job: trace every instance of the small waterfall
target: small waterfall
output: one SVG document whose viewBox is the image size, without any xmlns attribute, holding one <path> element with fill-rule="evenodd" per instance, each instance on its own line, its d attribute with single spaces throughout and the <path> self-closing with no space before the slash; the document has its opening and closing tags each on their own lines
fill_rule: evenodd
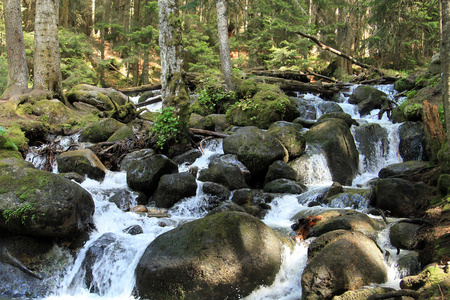
<svg viewBox="0 0 450 300">
<path fill-rule="evenodd" d="M 133 290 L 135 282 L 134 271 L 139 260 L 148 245 L 158 236 L 176 227 L 180 224 L 205 216 L 208 211 L 207 197 L 202 192 L 202 182 L 198 182 L 197 195 L 183 200 L 167 211 L 167 215 L 159 218 L 120 210 L 115 204 L 108 201 L 118 190 L 126 191 L 131 195 L 130 200 L 134 205 L 136 196 L 126 185 L 126 174 L 109 172 L 102 183 L 88 179 L 81 185 L 92 194 L 95 202 L 96 209 L 94 217 L 95 231 L 91 233 L 89 240 L 77 255 L 75 261 L 53 294 L 47 298 L 52 300 L 71 299 L 134 299 Z M 348 197 L 336 197 L 327 207 L 323 204 L 312 207 L 307 206 L 312 202 L 320 203 L 332 181 L 325 156 L 318 150 L 308 146 L 306 154 L 299 158 L 299 163 L 290 165 L 302 176 L 302 180 L 308 187 L 308 191 L 300 195 L 286 195 L 275 198 L 270 204 L 271 208 L 263 219 L 265 223 L 282 236 L 287 237 L 292 231 L 290 227 L 296 214 L 301 211 L 307 215 L 314 215 L 332 207 L 339 208 L 352 207 L 361 211 L 369 207 L 366 199 L 357 193 Z M 285 238 L 282 265 L 274 283 L 270 286 L 262 286 L 244 299 L 250 300 L 259 299 L 301 299 L 301 276 L 307 260 L 307 248 L 312 239 L 299 243 L 291 243 Z M 347 95 L 342 94 L 339 104 L 343 110 L 362 123 L 368 122 L 380 124 L 386 131 L 390 145 L 387 152 L 378 151 L 370 164 L 361 164 L 360 175 L 353 181 L 353 186 L 361 185 L 377 175 L 379 169 L 389 164 L 401 162 L 398 152 L 398 125 L 393 125 L 385 116 L 378 121 L 378 111 L 374 111 L 364 119 L 360 117 L 354 105 L 349 104 Z M 379 246 L 391 253 L 387 264 L 390 270 L 389 281 L 386 285 L 398 288 L 398 282 L 402 272 L 396 264 L 398 257 L 389 242 L 389 228 L 379 233 Z M 192 165 L 200 170 L 206 168 L 214 155 L 223 154 L 221 141 L 212 140 L 203 142 L 204 154 Z M 314 119 L 318 118 L 322 113 L 318 106 L 322 100 L 313 95 L 302 95 L 301 101 L 309 101 L 310 105 L 305 114 Z M 136 225 L 141 226 L 143 233 L 136 235 L 125 233 L 126 229 Z M 96 246 L 103 254 L 96 257 L 91 253 Z M 188 165 L 179 166 L 179 172 L 189 171 Z M 84 262 L 89 257 L 94 257 L 94 262 L 89 266 Z M 390 85 L 386 91 L 392 94 Z M 355 88 L 351 87 L 350 92 Z"/>
</svg>

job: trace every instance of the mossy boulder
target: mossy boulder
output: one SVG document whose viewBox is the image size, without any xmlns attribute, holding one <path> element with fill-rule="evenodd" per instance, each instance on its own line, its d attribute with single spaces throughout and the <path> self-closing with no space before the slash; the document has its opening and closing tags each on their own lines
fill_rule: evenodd
<svg viewBox="0 0 450 300">
<path fill-rule="evenodd" d="M 133 190 L 142 192 L 149 196 L 155 191 L 162 176 L 168 174 L 178 173 L 178 166 L 174 162 L 164 155 L 158 154 L 142 158 L 141 160 L 132 162 L 127 169 L 127 185 Z"/>
<path fill-rule="evenodd" d="M 179 201 L 186 197 L 195 196 L 197 187 L 196 178 L 190 174 L 185 172 L 186 173 L 179 173 L 169 174 L 163 175 L 159 181 L 158 186 L 156 190 L 153 195 L 152 201 L 156 202 L 156 207 L 165 208 L 170 208 Z"/>
<path fill-rule="evenodd" d="M 261 90 L 255 94 L 251 99 L 243 99 L 231 106 L 226 113 L 227 118 L 233 125 L 242 126 L 256 126 L 263 129 L 266 129 L 274 122 L 282 120 L 287 121 L 292 121 L 299 116 L 294 100 L 285 95 L 278 87 L 265 84 L 259 84 L 258 87 Z"/>
<path fill-rule="evenodd" d="M 220 212 L 180 226 L 159 236 L 147 247 L 136 268 L 136 288 L 138 296 L 142 298 L 161 299 L 235 299 L 246 296 L 260 285 L 269 285 L 273 282 L 281 264 L 281 252 L 280 241 L 272 230 L 260 220 L 245 213 L 237 212 Z"/>
<path fill-rule="evenodd" d="M 358 171 L 359 159 L 359 153 L 356 147 L 352 133 L 344 120 L 331 118 L 319 124 L 314 126 L 304 135 L 308 145 L 314 145 L 318 147 L 324 152 L 333 181 L 338 182 L 343 185 L 351 185 Z"/>
<path fill-rule="evenodd" d="M 58 100 L 42 100 L 35 103 L 34 106 L 34 114 L 40 117 L 41 121 L 46 122 L 53 124 L 57 124 L 64 123 L 68 120 L 73 116 L 73 112 L 62 102 Z"/>
<path fill-rule="evenodd" d="M 28 164 L 17 159 L 0 159 L 0 228 L 6 232 L 45 237 L 54 237 L 71 238 L 87 229 L 92 220 L 94 209 L 93 199 L 90 194 L 77 184 L 56 174 L 32 168 Z"/>
<path fill-rule="evenodd" d="M 306 144 L 306 140 L 302 135 L 301 131 L 303 127 L 299 124 L 283 121 L 278 121 L 272 124 L 271 124 L 268 130 L 269 134 L 279 140 L 282 145 L 286 148 L 289 154 L 289 159 L 291 160 L 296 158 L 300 156 L 305 152 Z"/>
<path fill-rule="evenodd" d="M 333 112 L 331 113 L 327 113 L 320 116 L 315 125 L 319 124 L 323 122 L 328 119 L 332 118 L 341 119 L 345 121 L 349 128 L 353 125 L 354 125 L 358 126 L 359 124 L 356 120 L 351 117 L 351 115 L 344 112 Z"/>
<path fill-rule="evenodd" d="M 140 149 L 142 150 L 135 151 L 126 155 L 120 162 L 120 171 L 128 171 L 128 169 L 133 162 L 143 160 L 156 154 L 155 150 L 151 149 Z"/>
<path fill-rule="evenodd" d="M 320 299 L 330 299 L 345 292 L 345 291 L 359 289 L 372 283 L 384 283 L 387 279 L 387 271 L 382 253 L 373 240 L 358 232 L 340 230 L 336 230 L 325 234 L 313 241 L 310 246 L 316 248 L 315 254 L 310 258 L 303 273 L 301 282 L 303 294 L 301 298 L 305 300 Z"/>
<path fill-rule="evenodd" d="M 252 182 L 261 182 L 263 181 L 269 167 L 275 160 L 283 160 L 285 155 L 284 148 L 276 139 L 266 132 L 252 126 L 238 129 L 233 135 L 226 137 L 223 141 L 223 149 L 225 154 L 235 154 L 241 163 L 242 162 L 248 169 L 252 177 Z"/>
<path fill-rule="evenodd" d="M 121 128 L 124 124 L 112 118 L 108 118 L 95 123 L 88 126 L 80 132 L 79 140 L 82 142 L 90 142 L 95 143 L 107 141 L 115 132 Z"/>
<path fill-rule="evenodd" d="M 211 162 L 207 169 L 201 172 L 198 178 L 201 181 L 205 181 L 212 182 L 223 185 L 230 190 L 234 190 L 248 187 L 245 174 L 236 164 L 220 160 Z"/>
<path fill-rule="evenodd" d="M 415 81 L 413 78 L 407 77 L 409 78 L 402 78 L 398 80 L 394 83 L 394 87 L 396 91 L 400 93 L 405 91 L 410 90 L 415 87 Z"/>
<path fill-rule="evenodd" d="M 214 125 L 212 122 L 211 118 L 205 117 L 201 115 L 193 113 L 190 116 L 189 123 L 189 127 L 198 129 L 209 130 L 214 130 Z"/>
<path fill-rule="evenodd" d="M 108 138 L 107 142 L 115 142 L 124 140 L 128 139 L 132 139 L 134 136 L 134 132 L 132 126 L 128 125 L 123 125 L 118 129 Z"/>
<path fill-rule="evenodd" d="M 371 86 L 365 85 L 359 85 L 353 92 L 349 98 L 349 103 L 352 104 L 358 105 L 360 103 L 369 99 L 377 101 L 383 96 L 387 96 L 385 93 Z"/>
<path fill-rule="evenodd" d="M 128 97 L 122 93 L 115 90 L 111 88 L 101 88 L 85 84 L 81 84 L 73 87 L 70 91 L 66 93 L 67 100 L 71 103 L 77 102 L 81 102 L 92 105 L 102 111 L 114 110 L 114 105 L 113 101 L 118 105 L 124 105 L 128 101 Z"/>
<path fill-rule="evenodd" d="M 100 181 L 104 179 L 106 172 L 106 168 L 92 150 L 88 149 L 79 149 L 81 150 L 69 151 L 63 153 L 57 157 L 58 172 L 63 173 L 74 172 L 92 179 Z"/>
</svg>

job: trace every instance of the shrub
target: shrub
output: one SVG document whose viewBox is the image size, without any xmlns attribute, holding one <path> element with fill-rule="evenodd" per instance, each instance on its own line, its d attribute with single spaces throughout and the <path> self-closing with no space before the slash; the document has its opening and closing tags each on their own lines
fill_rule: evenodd
<svg viewBox="0 0 450 300">
<path fill-rule="evenodd" d="M 174 107 L 167 107 L 162 109 L 160 114 L 155 117 L 154 124 L 151 130 L 154 134 L 157 140 L 157 145 L 162 149 L 168 142 L 172 140 L 176 140 L 177 135 L 180 131 L 180 126 L 179 117 L 176 113 Z"/>
</svg>

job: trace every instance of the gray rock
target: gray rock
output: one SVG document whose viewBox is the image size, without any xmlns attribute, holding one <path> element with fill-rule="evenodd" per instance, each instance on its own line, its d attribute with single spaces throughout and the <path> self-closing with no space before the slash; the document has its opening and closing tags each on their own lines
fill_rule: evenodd
<svg viewBox="0 0 450 300">
<path fill-rule="evenodd" d="M 409 250 L 413 250 L 417 245 L 417 241 L 416 236 L 421 226 L 421 225 L 405 222 L 399 222 L 395 224 L 390 228 L 389 237 L 390 241 L 393 246 L 397 248 Z"/>
<path fill-rule="evenodd" d="M 299 124 L 284 121 L 280 121 L 272 124 L 269 128 L 267 132 L 272 136 L 278 140 L 287 150 L 289 154 L 289 159 L 291 160 L 302 155 L 304 153 L 306 146 L 306 141 L 301 132 L 302 126 Z"/>
<path fill-rule="evenodd" d="M 281 178 L 282 179 L 277 179 L 270 182 L 264 185 L 264 192 L 271 193 L 281 193 L 296 194 L 300 194 L 306 191 L 307 187 L 302 184 L 298 182 L 292 180 Z"/>
<path fill-rule="evenodd" d="M 124 125 L 124 124 L 112 118 L 107 118 L 109 119 L 104 119 L 96 123 L 90 125 L 85 128 L 80 132 L 79 141 L 82 142 L 88 142 L 95 143 L 107 141 L 116 131 Z"/>
<path fill-rule="evenodd" d="M 197 185 L 195 177 L 188 173 L 177 173 L 173 174 L 167 174 L 162 176 L 160 180 L 157 188 L 153 196 L 153 200 L 158 208 L 169 208 L 179 201 L 186 197 L 195 196 L 197 187 Z"/>
<path fill-rule="evenodd" d="M 380 125 L 376 123 L 370 124 L 365 124 L 355 128 L 354 135 L 355 140 L 358 145 L 358 152 L 364 156 L 364 166 L 366 170 L 377 171 L 378 169 L 376 158 L 381 157 L 386 157 L 389 151 L 389 142 L 388 135 L 385 129 Z"/>
<path fill-rule="evenodd" d="M 176 298 L 193 299 L 231 299 L 248 296 L 259 285 L 269 285 L 273 282 L 281 264 L 281 249 L 279 240 L 270 228 L 258 219 L 245 213 L 233 212 L 222 212 L 180 226 L 159 236 L 147 247 L 136 268 L 136 289 L 138 297 L 156 299 Z"/>
<path fill-rule="evenodd" d="M 290 166 L 282 161 L 278 160 L 280 161 L 276 161 L 270 165 L 267 174 L 265 178 L 265 183 L 267 183 L 274 180 L 283 178 L 295 181 L 298 179 L 298 176 L 294 169 Z"/>
<path fill-rule="evenodd" d="M 86 176 L 92 179 L 99 181 L 103 180 L 107 171 L 106 168 L 94 153 L 89 149 L 82 149 L 78 150 L 65 152 L 61 154 L 57 157 L 58 172 L 62 173 L 73 172 L 77 173 L 83 176 Z"/>
<path fill-rule="evenodd" d="M 424 150 L 425 152 L 424 141 L 424 127 L 422 122 L 412 122 L 408 121 L 400 125 L 399 132 L 400 141 L 399 146 L 399 152 L 404 162 L 409 161 L 419 161 L 423 160 Z"/>
<path fill-rule="evenodd" d="M 135 151 L 126 155 L 120 162 L 120 171 L 128 171 L 129 166 L 134 162 L 136 161 L 143 160 L 147 158 L 156 154 L 155 150 L 151 149 L 144 149 L 136 151 Z"/>
<path fill-rule="evenodd" d="M 383 168 L 379 171 L 378 176 L 380 178 L 397 177 L 401 176 L 410 175 L 419 171 L 426 167 L 428 164 L 428 162 L 420 161 L 409 161 L 407 162 L 399 163 L 395 164 L 387 165 L 389 166 Z"/>
</svg>

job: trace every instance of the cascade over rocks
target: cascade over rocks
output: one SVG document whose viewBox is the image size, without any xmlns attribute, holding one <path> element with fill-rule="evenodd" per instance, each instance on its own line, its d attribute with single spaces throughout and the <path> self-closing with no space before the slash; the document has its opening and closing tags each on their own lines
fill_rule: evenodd
<svg viewBox="0 0 450 300">
<path fill-rule="evenodd" d="M 133 190 L 142 192 L 149 196 L 151 196 L 157 187 L 161 177 L 166 174 L 178 173 L 178 166 L 171 160 L 164 155 L 158 154 L 145 157 L 139 161 L 135 161 L 129 165 L 127 172 L 127 185 Z"/>
<path fill-rule="evenodd" d="M 91 149 L 80 149 L 80 150 L 70 151 L 60 154 L 57 158 L 58 172 L 63 173 L 74 172 L 98 181 L 101 181 L 105 178 L 106 168 L 94 153 Z"/>
<path fill-rule="evenodd" d="M 259 285 L 270 285 L 278 272 L 281 264 L 281 252 L 280 241 L 271 229 L 260 220 L 245 213 L 235 212 L 221 212 L 185 224 L 159 236 L 147 247 L 136 268 L 136 289 L 139 297 L 154 299 L 180 298 L 189 299 L 236 299 L 247 296 Z"/>
<path fill-rule="evenodd" d="M 239 160 L 249 169 L 252 177 L 252 182 L 262 182 L 270 165 L 277 160 L 283 160 L 285 154 L 283 146 L 274 138 L 268 133 L 261 130 L 256 127 L 251 126 L 249 127 L 239 128 L 234 134 L 228 137 L 223 140 L 223 149 L 225 154 L 235 154 Z"/>
<path fill-rule="evenodd" d="M 24 162 L 17 159 L 1 159 L 0 164 L 0 184 L 2 188 L 0 192 L 0 227 L 3 231 L 43 237 L 54 237 L 71 238 L 87 229 L 92 220 L 95 207 L 92 197 L 89 193 L 77 184 L 56 174 L 32 168 Z"/>
<path fill-rule="evenodd" d="M 373 240 L 358 232 L 340 230 L 336 230 L 327 233 L 319 237 L 311 243 L 310 248 L 316 249 L 310 254 L 307 265 L 302 275 L 302 299 L 307 300 L 318 299 L 332 299 L 334 296 L 339 295 L 348 290 L 352 290 L 361 288 L 372 283 L 384 283 L 387 279 L 387 270 L 384 263 L 382 254 L 378 247 Z"/>
<path fill-rule="evenodd" d="M 153 196 L 152 200 L 156 203 L 156 207 L 163 208 L 169 208 L 182 199 L 188 197 L 195 196 L 197 187 L 197 185 L 195 177 L 185 171 L 184 173 L 167 174 L 162 176 L 160 180 L 157 188 Z"/>
<path fill-rule="evenodd" d="M 359 154 L 355 144 L 354 139 L 347 125 L 343 120 L 331 118 L 313 127 L 304 135 L 308 145 L 316 145 L 324 152 L 333 181 L 338 182 L 343 185 L 350 185 L 358 172 L 359 158 Z"/>
<path fill-rule="evenodd" d="M 377 164 L 376 157 L 385 157 L 389 151 L 389 141 L 387 133 L 380 125 L 376 123 L 370 124 L 365 124 L 355 128 L 354 135 L 355 140 L 359 145 L 358 149 L 360 153 L 364 156 L 364 164 L 368 169 L 376 171 Z"/>
<path fill-rule="evenodd" d="M 349 104 L 358 104 L 358 109 L 360 116 L 364 116 L 370 113 L 371 110 L 376 109 L 381 109 L 383 103 L 386 99 L 387 95 L 383 92 L 373 87 L 365 85 L 360 85 L 354 90 L 352 94 L 349 98 Z"/>
</svg>

